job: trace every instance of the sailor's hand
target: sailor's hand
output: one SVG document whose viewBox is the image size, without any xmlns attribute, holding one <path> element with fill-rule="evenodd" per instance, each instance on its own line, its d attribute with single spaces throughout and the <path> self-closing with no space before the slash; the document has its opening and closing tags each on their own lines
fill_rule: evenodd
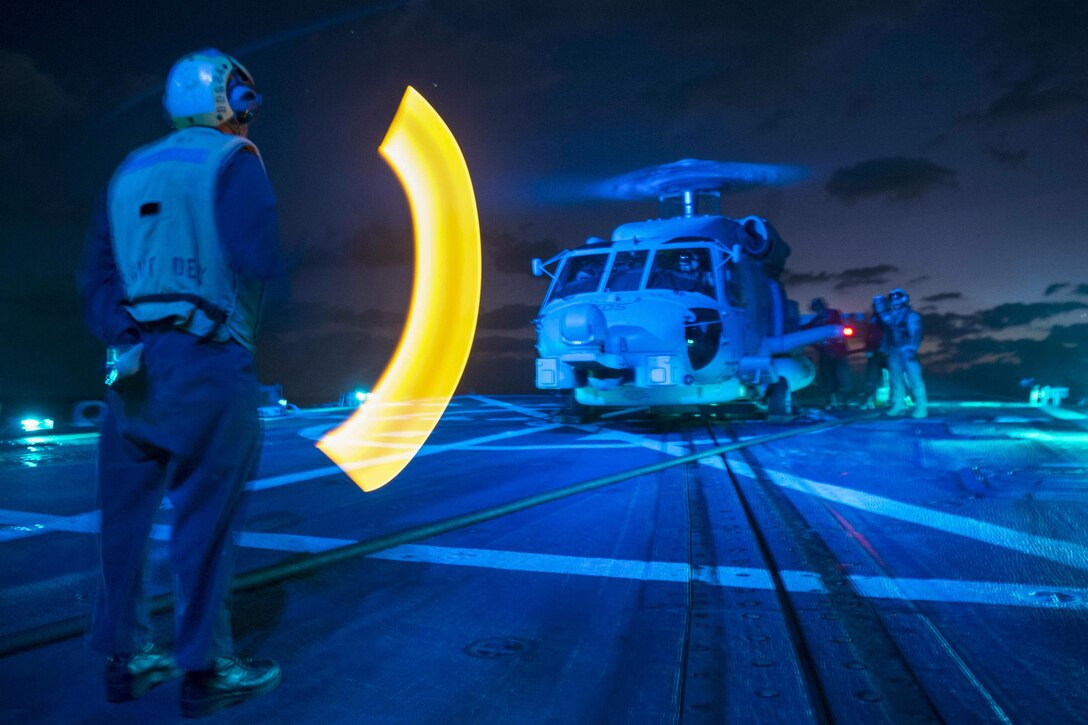
<svg viewBox="0 0 1088 725">
<path fill-rule="evenodd" d="M 110 347 L 107 351 L 107 373 L 105 382 L 106 386 L 112 386 L 118 381 L 136 374 L 141 368 L 143 344 L 139 343 L 132 345 Z"/>
</svg>

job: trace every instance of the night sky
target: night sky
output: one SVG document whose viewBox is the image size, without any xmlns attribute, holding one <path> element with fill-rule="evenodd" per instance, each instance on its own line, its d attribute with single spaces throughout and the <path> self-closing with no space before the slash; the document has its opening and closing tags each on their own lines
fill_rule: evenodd
<svg viewBox="0 0 1088 725">
<path fill-rule="evenodd" d="M 92 202 L 126 152 L 167 132 L 159 101 L 165 73 L 180 54 L 211 45 L 236 55 L 253 73 L 266 102 L 250 136 L 260 147 L 280 203 L 283 247 L 294 272 L 272 290 L 260 342 L 261 378 L 284 386 L 288 398 L 306 403 L 334 400 L 347 388 L 372 384 L 394 348 L 407 309 L 413 251 L 410 220 L 402 189 L 376 151 L 407 84 L 416 87 L 442 115 L 462 146 L 477 192 L 485 253 L 480 326 L 463 389 L 495 393 L 533 390 L 532 319 L 547 285 L 529 274 L 530 261 L 657 212 L 654 203 L 592 199 L 592 183 L 635 169 L 686 158 L 796 165 L 806 171 L 802 181 L 725 197 L 725 214 L 767 216 L 793 247 L 784 283 L 803 308 L 817 294 L 846 311 L 865 311 L 873 294 L 904 285 L 927 320 L 924 364 L 935 388 L 1027 399 L 1016 383 L 1024 377 L 1072 387 L 1074 398 L 1088 397 L 1088 23 L 1088 2 L 807 2 L 523 2 L 97 3 L 55 1 L 7 5 L 0 33 L 0 340 L 0 401 L 4 417 L 33 402 L 99 397 L 101 351 L 80 323 L 73 279 Z"/>
</svg>

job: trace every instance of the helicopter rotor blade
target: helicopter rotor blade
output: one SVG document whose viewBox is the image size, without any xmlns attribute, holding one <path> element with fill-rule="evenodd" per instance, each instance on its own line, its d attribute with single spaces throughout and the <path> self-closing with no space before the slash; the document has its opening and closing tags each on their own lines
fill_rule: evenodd
<svg viewBox="0 0 1088 725">
<path fill-rule="evenodd" d="M 655 199 L 688 191 L 716 191 L 722 193 L 733 193 L 760 186 L 791 184 L 806 176 L 802 168 L 796 166 L 684 159 L 679 161 L 645 168 L 602 181 L 592 187 L 593 195 L 601 198 L 626 200 Z"/>
</svg>

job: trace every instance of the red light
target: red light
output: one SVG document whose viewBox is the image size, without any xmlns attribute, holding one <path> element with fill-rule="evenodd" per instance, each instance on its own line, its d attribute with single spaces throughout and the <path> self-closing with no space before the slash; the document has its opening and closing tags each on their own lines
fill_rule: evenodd
<svg viewBox="0 0 1088 725">
<path fill-rule="evenodd" d="M 843 328 L 843 332 L 842 333 L 844 337 L 848 337 L 853 336 L 855 332 L 854 328 L 848 326 Z"/>
</svg>

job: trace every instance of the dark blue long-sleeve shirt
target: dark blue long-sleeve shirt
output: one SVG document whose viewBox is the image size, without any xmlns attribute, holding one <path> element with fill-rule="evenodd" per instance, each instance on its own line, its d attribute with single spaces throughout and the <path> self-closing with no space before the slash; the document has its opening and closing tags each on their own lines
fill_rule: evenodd
<svg viewBox="0 0 1088 725">
<path fill-rule="evenodd" d="M 274 193 L 260 160 L 252 153 L 241 151 L 231 156 L 222 170 L 216 187 L 214 216 L 226 263 L 231 270 L 244 280 L 267 281 L 283 274 L 284 268 L 279 249 L 278 218 Z M 102 192 L 96 203 L 91 224 L 86 235 L 83 256 L 77 276 L 77 281 L 85 322 L 92 333 L 109 346 L 138 342 L 138 328 L 123 306 L 124 294 L 113 253 L 106 192 Z"/>
</svg>

